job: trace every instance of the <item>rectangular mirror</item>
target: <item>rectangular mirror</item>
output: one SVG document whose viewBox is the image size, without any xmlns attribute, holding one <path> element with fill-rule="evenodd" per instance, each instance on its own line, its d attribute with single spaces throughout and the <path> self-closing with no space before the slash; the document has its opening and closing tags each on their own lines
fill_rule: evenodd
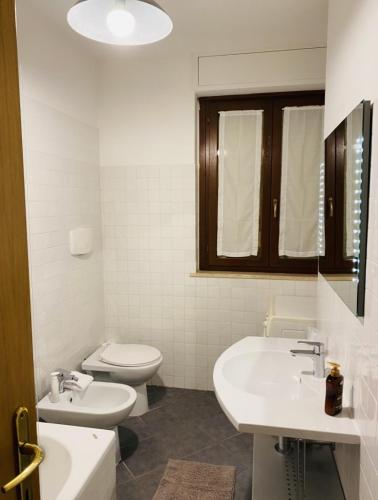
<svg viewBox="0 0 378 500">
<path fill-rule="evenodd" d="M 362 101 L 325 140 L 325 162 L 321 164 L 319 198 L 319 271 L 354 314 L 364 316 L 368 215 L 370 165 L 371 105 L 369 101 Z"/>
</svg>

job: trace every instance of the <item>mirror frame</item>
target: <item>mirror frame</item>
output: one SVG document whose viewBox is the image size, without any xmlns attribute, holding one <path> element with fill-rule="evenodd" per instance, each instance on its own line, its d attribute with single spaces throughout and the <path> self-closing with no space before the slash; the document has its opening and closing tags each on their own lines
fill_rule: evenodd
<svg viewBox="0 0 378 500">
<path fill-rule="evenodd" d="M 359 260 L 358 264 L 356 293 L 356 306 L 353 310 L 347 305 L 354 315 L 358 317 L 363 317 L 365 312 L 365 302 L 367 255 L 368 229 L 370 186 L 371 156 L 372 111 L 372 106 L 371 102 L 367 100 L 363 100 L 355 107 L 350 112 L 325 139 L 325 146 L 330 138 L 335 134 L 340 125 L 344 123 L 357 107 L 362 106 L 363 115 L 362 116 L 362 131 L 363 143 L 361 163 L 361 185 L 360 208 Z M 334 274 L 331 269 L 324 272 L 324 267 L 322 270 L 322 257 L 318 256 L 318 271 L 328 282 L 332 281 L 330 277 L 338 274 L 336 267 Z M 345 302 L 335 289 L 334 292 Z M 352 281 L 356 281 L 354 277 Z"/>
<path fill-rule="evenodd" d="M 357 295 L 357 316 L 360 317 L 364 316 L 365 310 L 365 300 L 366 280 L 368 229 L 369 208 L 370 188 L 371 154 L 372 111 L 372 106 L 370 101 L 362 100 L 363 108 L 363 141 L 362 162 L 361 185 L 361 203 L 360 207 L 361 211 L 360 234 L 360 247 L 358 280 Z"/>
</svg>

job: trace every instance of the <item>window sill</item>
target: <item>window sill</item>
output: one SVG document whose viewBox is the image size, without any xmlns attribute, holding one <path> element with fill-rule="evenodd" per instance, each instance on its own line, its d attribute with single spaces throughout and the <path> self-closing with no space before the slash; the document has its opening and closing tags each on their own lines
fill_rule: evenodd
<svg viewBox="0 0 378 500">
<path fill-rule="evenodd" d="M 190 277 L 197 278 L 215 278 L 248 279 L 255 279 L 274 280 L 317 281 L 318 277 L 317 275 L 309 274 L 300 274 L 260 273 L 238 272 L 216 271 L 195 271 L 197 272 L 190 273 Z"/>
<path fill-rule="evenodd" d="M 352 281 L 356 278 L 354 275 L 348 274 L 334 274 L 322 273 L 322 276 L 328 281 Z"/>
</svg>

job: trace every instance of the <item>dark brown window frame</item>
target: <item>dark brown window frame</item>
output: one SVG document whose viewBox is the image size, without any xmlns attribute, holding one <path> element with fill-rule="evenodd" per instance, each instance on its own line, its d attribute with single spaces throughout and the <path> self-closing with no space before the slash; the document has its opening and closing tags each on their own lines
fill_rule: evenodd
<svg viewBox="0 0 378 500">
<path fill-rule="evenodd" d="M 353 261 L 345 259 L 344 252 L 344 228 L 345 180 L 346 158 L 346 124 L 344 120 L 326 140 L 327 147 L 326 150 L 327 156 L 325 166 L 325 232 L 326 252 L 325 256 L 319 258 L 320 269 L 322 274 L 353 274 Z M 330 208 L 329 200 L 332 200 L 333 209 Z"/>
<path fill-rule="evenodd" d="M 280 199 L 282 124 L 282 107 L 289 106 L 324 104 L 324 91 L 301 91 L 276 93 L 211 97 L 200 98 L 200 151 L 199 196 L 199 258 L 200 270 L 209 271 L 227 271 L 261 273 L 316 274 L 318 269 L 318 258 L 307 259 L 278 258 L 279 217 L 273 218 L 272 204 L 274 198 Z M 265 221 L 268 216 L 270 222 L 261 225 L 261 242 L 259 255 L 255 257 L 229 258 L 217 256 L 217 209 L 218 169 L 216 152 L 218 148 L 218 134 L 219 110 L 264 109 L 264 124 L 262 170 L 262 193 L 261 212 Z M 273 143 L 279 147 L 272 148 Z"/>
</svg>

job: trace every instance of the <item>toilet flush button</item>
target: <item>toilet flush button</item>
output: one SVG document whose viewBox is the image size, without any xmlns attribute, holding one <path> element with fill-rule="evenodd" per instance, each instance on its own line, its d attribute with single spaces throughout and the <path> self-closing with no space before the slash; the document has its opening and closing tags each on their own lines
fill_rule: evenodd
<svg viewBox="0 0 378 500">
<path fill-rule="evenodd" d="M 86 228 L 82 227 L 80 228 L 75 228 L 70 231 L 70 251 L 71 255 L 76 256 L 84 255 L 88 254 L 92 251 L 93 247 L 93 232 L 91 228 Z"/>
</svg>

